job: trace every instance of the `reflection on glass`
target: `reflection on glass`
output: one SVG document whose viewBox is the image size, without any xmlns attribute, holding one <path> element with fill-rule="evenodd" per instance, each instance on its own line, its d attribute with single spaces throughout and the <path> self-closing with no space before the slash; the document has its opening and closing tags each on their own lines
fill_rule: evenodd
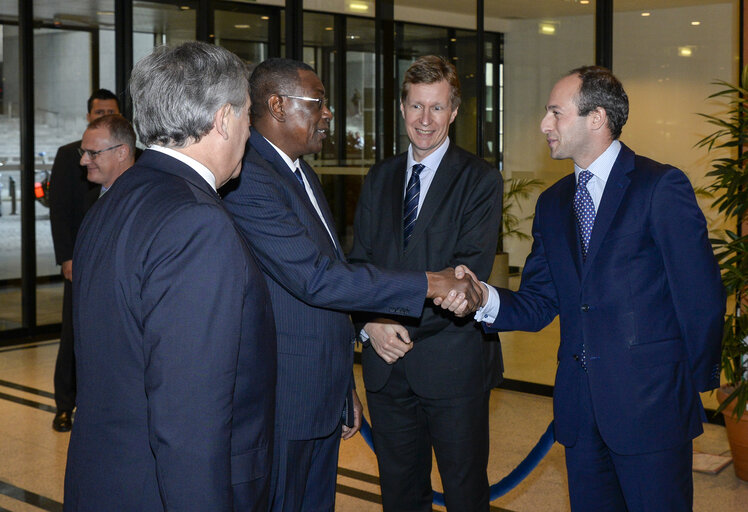
<svg viewBox="0 0 748 512">
<path fill-rule="evenodd" d="M 269 24 L 269 16 L 247 12 L 215 10 L 215 43 L 233 52 L 250 65 L 255 65 L 268 58 Z"/>
<path fill-rule="evenodd" d="M 375 156 L 375 47 L 374 20 L 349 17 L 347 25 L 346 45 L 346 128 L 345 153 L 346 163 L 350 165 L 373 165 Z"/>
<path fill-rule="evenodd" d="M 20 285 L 21 269 L 20 178 L 20 138 L 18 62 L 18 30 L 16 26 L 0 25 L 0 38 L 2 42 L 0 49 L 0 101 L 0 131 L 4 134 L 0 138 L 0 282 L 0 331 L 21 327 L 21 294 Z"/>
<path fill-rule="evenodd" d="M 151 52 L 154 47 L 162 45 L 176 45 L 196 39 L 196 2 L 185 0 L 178 5 L 174 4 L 162 4 L 153 2 L 133 1 L 133 62 L 136 62 Z"/>
</svg>

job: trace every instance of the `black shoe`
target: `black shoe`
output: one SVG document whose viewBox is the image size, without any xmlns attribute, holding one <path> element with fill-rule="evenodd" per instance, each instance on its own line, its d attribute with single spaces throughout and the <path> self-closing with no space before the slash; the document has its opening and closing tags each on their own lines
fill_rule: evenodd
<svg viewBox="0 0 748 512">
<path fill-rule="evenodd" d="M 61 410 L 56 413 L 52 425 L 53 429 L 58 432 L 67 432 L 71 430 L 72 426 L 72 411 Z"/>
</svg>

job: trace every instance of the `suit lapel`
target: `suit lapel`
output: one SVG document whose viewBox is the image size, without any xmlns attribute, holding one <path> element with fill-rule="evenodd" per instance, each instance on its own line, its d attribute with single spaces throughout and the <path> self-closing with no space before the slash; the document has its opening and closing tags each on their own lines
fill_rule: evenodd
<svg viewBox="0 0 748 512">
<path fill-rule="evenodd" d="M 617 212 L 630 181 L 628 174 L 634 167 L 634 153 L 622 144 L 620 152 L 612 168 L 605 187 L 592 229 L 587 257 L 585 261 L 582 277 L 584 279 Z"/>
<path fill-rule="evenodd" d="M 450 141 L 449 147 L 441 161 L 428 190 L 427 194 L 417 218 L 410 240 L 408 248 L 405 252 L 406 254 L 416 245 L 418 240 L 422 237 L 438 209 L 442 204 L 451 187 L 452 183 L 462 170 L 463 163 L 457 158 L 454 144 Z M 400 217 L 402 220 L 402 211 Z"/>
<path fill-rule="evenodd" d="M 581 244 L 578 231 L 575 214 L 573 208 L 573 203 L 576 187 L 576 181 L 573 173 L 567 179 L 560 191 L 559 196 L 561 231 L 565 235 L 570 253 L 572 259 L 578 276 L 582 275 L 582 263 Z"/>
<path fill-rule="evenodd" d="M 389 197 L 391 202 L 393 226 L 392 228 L 397 240 L 400 254 L 403 252 L 403 207 L 405 183 L 405 179 L 407 172 L 407 153 L 403 153 L 395 157 L 392 165 L 393 173 L 393 179 L 389 181 L 391 187 L 389 191 Z"/>
<path fill-rule="evenodd" d="M 344 255 L 339 241 L 336 232 L 332 214 L 322 188 L 320 180 L 310 165 L 306 163 L 303 159 L 299 159 L 300 167 L 312 189 L 325 222 L 330 229 L 330 233 L 334 238 L 334 245 L 340 259 L 344 259 Z M 318 218 L 317 212 L 314 211 L 315 216 Z M 325 229 L 324 224 L 321 228 Z"/>
<path fill-rule="evenodd" d="M 342 249 L 334 231 L 334 224 L 322 188 L 316 175 L 306 162 L 300 159 L 300 167 L 311 187 L 321 211 L 335 239 L 335 243 L 333 243 L 327 230 L 314 207 L 304 188 L 299 184 L 298 180 L 293 174 L 288 166 L 278 153 L 262 135 L 252 129 L 249 143 L 259 154 L 264 160 L 270 164 L 285 187 L 293 192 L 304 206 L 308 214 L 322 231 L 326 240 L 334 249 L 338 257 L 343 259 Z"/>
</svg>

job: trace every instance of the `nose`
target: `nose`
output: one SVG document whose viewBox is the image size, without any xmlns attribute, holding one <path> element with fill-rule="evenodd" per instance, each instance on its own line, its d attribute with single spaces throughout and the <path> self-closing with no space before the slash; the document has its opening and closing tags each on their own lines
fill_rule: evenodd
<svg viewBox="0 0 748 512">
<path fill-rule="evenodd" d="M 327 104 L 326 103 L 323 107 L 322 112 L 322 118 L 325 119 L 330 120 L 333 118 L 333 114 L 329 108 Z"/>
<path fill-rule="evenodd" d="M 91 160 L 90 159 L 88 154 L 87 152 L 83 154 L 80 160 L 80 164 L 81 166 L 85 166 L 89 164 Z"/>
<path fill-rule="evenodd" d="M 426 126 L 430 124 L 431 120 L 431 112 L 429 108 L 423 108 L 421 114 L 420 118 L 419 120 L 422 125 Z"/>
<path fill-rule="evenodd" d="M 546 112 L 542 119 L 540 124 L 540 128 L 542 133 L 547 134 L 551 131 L 552 127 L 552 112 Z"/>
</svg>

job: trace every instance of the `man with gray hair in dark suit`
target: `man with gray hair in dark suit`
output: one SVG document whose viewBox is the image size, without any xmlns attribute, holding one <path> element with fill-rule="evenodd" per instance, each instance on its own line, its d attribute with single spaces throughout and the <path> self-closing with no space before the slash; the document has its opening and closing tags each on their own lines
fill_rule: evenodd
<svg viewBox="0 0 748 512">
<path fill-rule="evenodd" d="M 132 168 L 120 176 L 89 212 L 81 228 L 75 250 L 76 271 L 73 283 L 76 366 L 78 370 L 78 410 L 70 444 L 65 479 L 64 511 L 155 512 L 170 511 L 253 512 L 266 511 L 272 446 L 276 372 L 275 327 L 265 280 L 215 190 L 239 173 L 249 130 L 248 72 L 243 62 L 233 53 L 214 45 L 192 42 L 174 48 L 160 47 L 135 65 L 130 82 L 136 130 L 147 148 Z"/>
</svg>

